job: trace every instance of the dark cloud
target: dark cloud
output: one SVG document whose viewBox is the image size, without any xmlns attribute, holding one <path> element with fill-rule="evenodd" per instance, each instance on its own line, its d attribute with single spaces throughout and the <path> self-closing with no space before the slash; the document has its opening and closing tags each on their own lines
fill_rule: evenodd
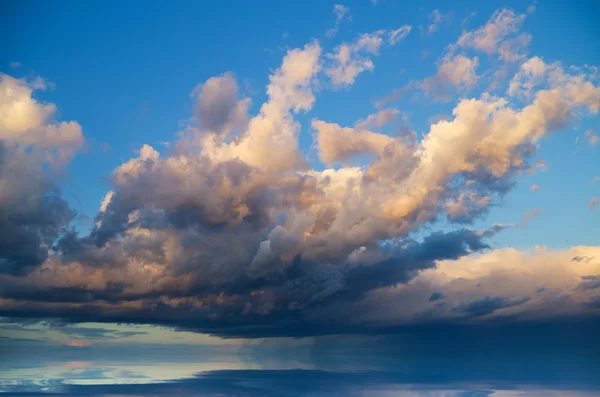
<svg viewBox="0 0 600 397">
<path fill-rule="evenodd" d="M 600 288 L 600 275 L 591 275 L 589 276 L 584 276 L 582 277 L 582 281 L 580 284 L 580 288 L 584 289 L 585 290 L 590 290 Z"/>
<path fill-rule="evenodd" d="M 28 193 L 27 197 L 10 202 L 0 203 L 0 274 L 8 274 L 18 276 L 24 276 L 42 264 L 48 258 L 48 251 L 60 235 L 66 231 L 69 224 L 75 215 L 68 205 L 66 201 L 61 198 L 60 192 L 51 181 L 39 175 L 31 175 L 22 163 L 25 160 L 19 157 L 19 149 L 14 146 L 8 146 L 0 139 L 0 183 L 12 184 L 14 178 L 22 180 L 15 181 L 23 186 L 14 185 L 10 187 L 15 191 L 23 190 Z"/>
<path fill-rule="evenodd" d="M 59 325 L 57 326 L 53 326 L 52 329 L 63 334 L 88 340 L 103 339 L 117 339 L 124 337 L 147 334 L 147 332 L 141 331 L 120 331 L 102 328 L 81 327 L 66 325 Z"/>
<path fill-rule="evenodd" d="M 471 317 L 484 316 L 501 309 L 517 306 L 529 301 L 530 297 L 524 297 L 519 299 L 515 299 L 497 296 L 489 297 L 491 296 L 486 296 L 486 297 L 468 302 L 462 303 L 453 310 L 466 314 Z"/>
<path fill-rule="evenodd" d="M 0 316 L 55 317 L 74 322 L 87 321 L 161 324 L 225 336 L 255 337 L 292 335 L 299 336 L 337 332 L 348 333 L 361 329 L 350 321 L 352 307 L 345 304 L 363 298 L 369 291 L 408 282 L 422 270 L 434 267 L 437 260 L 454 259 L 489 247 L 482 240 L 487 234 L 464 229 L 447 233 L 434 233 L 419 242 L 388 248 L 388 259 L 372 264 L 337 267 L 304 260 L 300 256 L 282 273 L 252 279 L 247 277 L 233 274 L 226 280 L 216 278 L 212 286 L 198 274 L 188 280 L 188 286 L 168 283 L 140 294 L 127 293 L 122 285 L 96 290 L 16 286 L 2 290 L 2 297 L 17 299 L 24 302 L 13 309 L 0 308 Z M 86 338 L 108 336 L 104 329 L 67 328 L 61 330 L 76 333 Z M 130 309 L 119 302 L 141 300 L 142 308 Z M 346 319 L 331 315 L 331 311 L 341 313 L 342 306 Z M 181 299 L 177 305 L 170 304 L 165 298 Z M 103 308 L 97 302 L 112 303 L 110 308 Z M 200 308 L 195 302 L 204 301 Z"/>
<path fill-rule="evenodd" d="M 446 298 L 445 297 L 445 295 L 441 292 L 433 292 L 428 300 L 430 302 L 434 302 L 438 300 Z"/>
<path fill-rule="evenodd" d="M 233 75 L 228 72 L 218 77 L 211 78 L 204 83 L 197 86 L 191 96 L 195 98 L 194 113 L 198 124 L 203 131 L 214 133 L 218 135 L 222 135 L 228 133 L 231 128 L 238 128 L 242 129 L 247 121 L 247 110 L 249 103 L 248 101 L 238 101 L 238 86 Z"/>
<path fill-rule="evenodd" d="M 590 309 L 596 310 L 600 309 L 600 295 L 599 295 L 591 297 L 587 302 L 583 302 L 583 306 Z"/>
</svg>

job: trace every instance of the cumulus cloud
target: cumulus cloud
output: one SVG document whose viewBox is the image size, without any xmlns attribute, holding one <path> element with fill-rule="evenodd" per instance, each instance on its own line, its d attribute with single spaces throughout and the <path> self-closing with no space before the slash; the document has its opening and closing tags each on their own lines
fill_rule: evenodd
<svg viewBox="0 0 600 397">
<path fill-rule="evenodd" d="M 221 136 L 226 135 L 234 129 L 244 130 L 247 123 L 247 115 L 250 99 L 238 100 L 238 85 L 231 73 L 226 73 L 221 76 L 208 79 L 205 83 L 198 85 L 191 94 L 195 100 L 194 115 L 201 130 L 208 133 L 212 133 Z"/>
<path fill-rule="evenodd" d="M 567 312 L 573 315 L 589 312 L 587 302 L 594 296 L 596 276 L 600 271 L 599 248 L 582 246 L 563 250 L 552 251 L 540 248 L 530 251 L 520 251 L 510 248 L 495 250 L 482 254 L 466 256 L 456 260 L 440 261 L 435 268 L 425 270 L 402 287 L 380 291 L 377 298 L 381 301 L 397 302 L 398 307 L 388 307 L 390 318 L 401 318 L 406 322 L 414 321 L 415 316 L 421 319 L 452 319 L 463 318 L 495 319 L 510 322 L 525 320 L 548 319 Z M 589 257 L 590 261 L 571 261 L 577 257 Z M 383 307 L 374 316 L 383 315 Z M 370 303 L 376 305 L 373 298 Z"/>
<path fill-rule="evenodd" d="M 417 85 L 422 89 L 426 96 L 430 96 L 438 100 L 449 100 L 451 97 L 451 93 L 455 91 L 464 92 L 473 87 L 477 82 L 479 77 L 476 72 L 479 62 L 477 57 L 471 58 L 461 55 L 444 57 L 439 64 L 436 75 L 426 78 Z"/>
<path fill-rule="evenodd" d="M 74 214 L 61 196 L 57 185 L 66 165 L 73 156 L 83 145 L 84 141 L 80 125 L 75 121 L 57 122 L 52 119 L 56 111 L 55 104 L 39 102 L 32 96 L 35 89 L 43 89 L 39 82 L 14 78 L 0 73 L 0 233 L 3 237 L 0 242 L 0 273 L 20 275 L 27 274 L 45 261 L 55 240 L 67 227 Z"/>
<path fill-rule="evenodd" d="M 524 99 L 529 99 L 533 88 L 541 84 L 546 73 L 547 66 L 542 59 L 538 57 L 532 57 L 522 64 L 518 73 L 515 75 L 510 83 L 508 90 L 509 95 L 517 96 Z"/>
<path fill-rule="evenodd" d="M 372 132 L 367 129 L 366 121 L 360 123 L 354 129 L 340 126 L 334 123 L 329 123 L 318 120 L 313 120 L 312 126 L 317 132 L 317 146 L 319 150 L 319 156 L 322 161 L 327 164 L 333 164 L 339 162 L 343 162 L 353 155 L 364 153 L 370 153 L 381 156 L 388 145 L 393 146 L 396 140 L 386 135 Z"/>
</svg>

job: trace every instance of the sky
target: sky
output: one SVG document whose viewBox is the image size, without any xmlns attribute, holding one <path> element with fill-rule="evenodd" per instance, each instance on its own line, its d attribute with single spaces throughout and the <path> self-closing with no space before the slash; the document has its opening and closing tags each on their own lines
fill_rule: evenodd
<svg viewBox="0 0 600 397">
<path fill-rule="evenodd" d="M 467 373 L 486 366 L 491 357 L 514 367 L 517 355 L 527 356 L 520 373 L 494 368 L 496 380 L 547 382 L 540 374 L 558 372 L 560 357 L 570 356 L 570 372 L 553 376 L 570 384 L 594 383 L 587 375 L 600 367 L 593 334 L 600 330 L 600 57 L 599 5 L 595 1 L 407 2 L 389 0 L 315 1 L 298 2 L 143 2 L 3 2 L 0 18 L 0 355 L 13 361 L 0 385 L 44 379 L 63 385 L 67 373 L 81 373 L 68 384 L 105 380 L 109 383 L 187 378 L 201 371 L 267 369 L 322 371 L 340 369 L 342 360 L 332 363 L 318 352 L 373 358 L 359 371 L 407 368 L 391 356 L 400 351 L 413 361 L 428 356 L 410 380 L 424 381 L 425 368 L 458 355 L 466 359 L 455 367 Z M 162 363 L 165 371 L 151 373 L 131 355 Z M 454 374 L 426 379 L 470 381 L 458 369 Z M 451 350 L 443 343 L 451 335 L 458 343 Z M 508 342 L 509 356 L 497 351 Z M 281 373 L 295 379 L 305 373 Z M 479 352 L 496 352 L 486 359 Z M 134 389 L 116 393 L 144 393 Z"/>
</svg>

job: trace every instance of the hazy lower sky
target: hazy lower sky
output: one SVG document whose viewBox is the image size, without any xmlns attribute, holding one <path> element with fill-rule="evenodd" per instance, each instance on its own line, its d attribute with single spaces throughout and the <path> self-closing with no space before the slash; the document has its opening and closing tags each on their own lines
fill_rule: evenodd
<svg viewBox="0 0 600 397">
<path fill-rule="evenodd" d="M 72 368 L 100 380 L 98 361 L 110 381 L 139 373 L 131 362 L 117 371 L 113 357 L 150 352 L 159 362 L 176 364 L 183 360 L 158 358 L 165 350 L 201 352 L 224 360 L 175 370 L 190 376 L 199 371 L 261 368 L 316 369 L 312 357 L 278 365 L 282 351 L 315 351 L 327 346 L 334 354 L 350 354 L 366 343 L 378 358 L 414 343 L 441 354 L 444 335 L 455 333 L 462 351 L 493 348 L 468 341 L 519 338 L 519 353 L 551 356 L 551 344 L 563 343 L 579 372 L 598 368 L 597 355 L 584 353 L 600 323 L 600 27 L 600 6 L 594 1 L 423 2 L 351 0 L 339 3 L 326 1 L 119 2 L 109 1 L 5 2 L 0 13 L 0 340 L 3 358 L 23 357 L 24 367 L 5 367 L 19 379 L 35 379 L 38 375 L 20 372 L 40 354 L 48 379 L 59 379 Z M 571 334 L 581 334 L 578 341 L 564 341 Z M 240 364 L 239 352 L 253 357 Z"/>
</svg>

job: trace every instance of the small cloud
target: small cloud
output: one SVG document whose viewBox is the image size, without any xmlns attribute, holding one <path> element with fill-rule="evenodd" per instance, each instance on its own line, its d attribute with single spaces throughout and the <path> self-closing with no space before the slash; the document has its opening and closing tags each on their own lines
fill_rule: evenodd
<svg viewBox="0 0 600 397">
<path fill-rule="evenodd" d="M 545 160 L 543 159 L 539 159 L 541 160 L 537 160 L 534 164 L 534 168 L 540 171 L 541 172 L 545 172 L 550 168 L 550 164 Z"/>
<path fill-rule="evenodd" d="M 596 176 L 592 179 L 591 184 L 595 184 L 600 181 L 600 176 Z"/>
<path fill-rule="evenodd" d="M 590 128 L 584 134 L 587 139 L 589 144 L 593 146 L 594 146 L 600 142 L 600 137 L 597 135 L 595 130 L 591 128 Z"/>
<path fill-rule="evenodd" d="M 429 302 L 433 302 L 438 300 L 443 299 L 446 297 L 442 292 L 433 292 L 428 300 Z"/>
<path fill-rule="evenodd" d="M 541 211 L 541 207 L 540 209 L 539 207 L 532 210 L 527 210 L 525 211 L 525 215 L 521 220 L 521 224 L 522 228 L 526 228 L 528 224 L 531 219 L 538 216 Z"/>
<path fill-rule="evenodd" d="M 336 17 L 335 26 L 327 31 L 326 34 L 329 37 L 333 37 L 337 33 L 339 24 L 344 20 L 351 21 L 351 18 L 349 14 L 350 9 L 343 5 L 339 4 L 335 4 L 333 8 L 333 12 Z"/>
<path fill-rule="evenodd" d="M 428 28 L 428 33 L 431 34 L 438 30 L 444 23 L 448 23 L 451 17 L 452 17 L 452 13 L 450 12 L 446 14 L 441 13 L 437 8 L 430 13 L 429 18 L 432 22 Z"/>
<path fill-rule="evenodd" d="M 536 10 L 536 5 L 535 0 L 527 9 L 527 13 L 530 14 L 534 13 Z"/>
<path fill-rule="evenodd" d="M 447 56 L 442 59 L 438 66 L 437 73 L 433 76 L 428 77 L 418 83 L 418 87 L 422 90 L 425 96 L 432 96 L 435 100 L 444 102 L 450 100 L 453 92 L 466 92 L 476 84 L 479 78 L 476 71 L 479 62 L 477 57 L 471 58 L 461 55 L 455 56 Z"/>
<path fill-rule="evenodd" d="M 571 261 L 579 262 L 583 262 L 586 263 L 593 259 L 594 259 L 594 257 L 582 256 L 574 256 Z"/>
<path fill-rule="evenodd" d="M 471 19 L 477 15 L 477 11 L 473 11 L 463 19 L 462 22 L 463 25 L 467 24 L 470 20 Z"/>
<path fill-rule="evenodd" d="M 10 67 L 15 69 L 21 67 L 22 65 L 23 64 L 19 61 L 12 61 L 14 62 L 10 62 Z"/>
<path fill-rule="evenodd" d="M 412 30 L 412 26 L 410 25 L 404 25 L 399 28 L 395 30 L 389 32 L 389 43 L 393 45 L 397 44 L 400 40 L 404 39 L 410 32 Z"/>
<path fill-rule="evenodd" d="M 71 340 L 67 342 L 66 345 L 72 347 L 89 347 L 93 344 L 89 341 L 83 340 Z"/>
<path fill-rule="evenodd" d="M 530 190 L 534 191 L 532 192 L 536 192 L 540 189 L 538 185 L 535 184 L 530 186 Z"/>
<path fill-rule="evenodd" d="M 407 93 L 412 89 L 413 85 L 409 83 L 402 87 L 393 89 L 391 93 L 387 96 L 382 98 L 376 99 L 372 101 L 374 107 L 380 109 L 389 104 L 398 101 L 406 96 Z"/>
<path fill-rule="evenodd" d="M 593 197 L 590 202 L 589 201 L 588 207 L 590 211 L 595 211 L 596 207 L 600 201 L 597 197 Z"/>
<path fill-rule="evenodd" d="M 55 88 L 55 83 L 51 81 L 40 76 L 36 76 L 36 77 L 29 81 L 29 84 L 32 89 L 37 90 L 47 90 L 45 89 L 54 90 Z"/>
</svg>

